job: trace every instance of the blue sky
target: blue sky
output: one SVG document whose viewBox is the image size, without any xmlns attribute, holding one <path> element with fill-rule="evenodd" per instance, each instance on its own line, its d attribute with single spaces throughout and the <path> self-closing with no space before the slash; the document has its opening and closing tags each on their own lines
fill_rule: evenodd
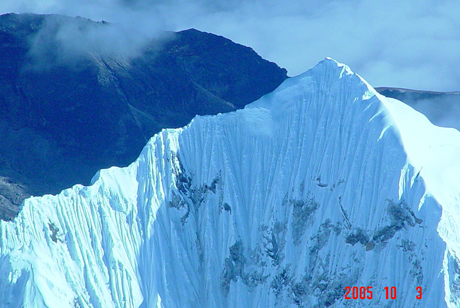
<svg viewBox="0 0 460 308">
<path fill-rule="evenodd" d="M 55 13 L 86 17 L 96 20 L 104 20 L 121 24 L 147 36 L 155 36 L 159 30 L 180 30 L 193 27 L 197 29 L 222 35 L 234 41 L 251 47 L 263 57 L 287 68 L 290 76 L 296 75 L 312 67 L 319 61 L 328 56 L 347 64 L 374 86 L 389 86 L 442 91 L 460 91 L 460 11 L 460 2 L 451 0 L 344 0 L 340 1 L 322 0 L 302 1 L 258 0 L 244 1 L 234 0 L 224 1 L 194 0 L 190 1 L 180 0 L 165 1 L 161 0 L 92 0 L 5 0 L 0 3 L 0 13 L 14 12 Z M 113 37 L 106 37 L 117 41 L 116 30 Z M 115 42 L 113 46 L 121 46 Z"/>
</svg>

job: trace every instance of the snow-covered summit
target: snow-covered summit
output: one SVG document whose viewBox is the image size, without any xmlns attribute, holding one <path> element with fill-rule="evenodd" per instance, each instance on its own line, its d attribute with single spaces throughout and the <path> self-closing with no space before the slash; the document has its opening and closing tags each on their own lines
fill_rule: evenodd
<svg viewBox="0 0 460 308">
<path fill-rule="evenodd" d="M 5 307 L 373 307 L 456 307 L 459 303 L 459 275 L 456 207 L 458 203 L 458 177 L 451 170 L 459 170 L 454 158 L 460 144 L 458 132 L 434 127 L 421 115 L 397 101 L 387 100 L 347 67 L 331 59 L 325 59 L 310 71 L 287 80 L 274 92 L 236 112 L 196 118 L 183 129 L 164 130 L 150 140 L 137 160 L 127 168 L 112 168 L 98 172 L 89 188 L 78 185 L 55 196 L 27 199 L 18 217 L 13 222 L 0 222 L 0 303 Z M 347 286 L 372 287 L 372 299 L 345 299 Z M 385 299 L 385 286 L 397 288 L 396 299 Z M 419 285 L 423 291 L 422 299 L 416 298 Z"/>
</svg>

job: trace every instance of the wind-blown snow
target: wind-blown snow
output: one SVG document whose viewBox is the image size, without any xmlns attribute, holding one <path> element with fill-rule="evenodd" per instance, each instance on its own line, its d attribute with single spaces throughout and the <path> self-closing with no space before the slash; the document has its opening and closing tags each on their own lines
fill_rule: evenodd
<svg viewBox="0 0 460 308">
<path fill-rule="evenodd" d="M 18 217 L 13 222 L 1 222 L 0 304 L 4 307 L 274 307 L 455 307 L 460 304 L 458 255 L 460 251 L 458 235 L 459 171 L 460 135 L 458 131 L 434 127 L 420 114 L 401 103 L 382 96 L 345 65 L 326 59 L 306 73 L 287 80 L 274 92 L 236 112 L 214 116 L 196 117 L 186 128 L 162 131 L 151 139 L 136 162 L 125 168 L 112 168 L 98 172 L 89 188 L 78 185 L 55 196 L 27 199 Z M 373 286 L 373 300 L 344 300 L 345 286 Z M 385 299 L 384 286 L 397 287 L 397 300 Z M 423 288 L 422 300 L 416 299 L 418 285 Z"/>
</svg>

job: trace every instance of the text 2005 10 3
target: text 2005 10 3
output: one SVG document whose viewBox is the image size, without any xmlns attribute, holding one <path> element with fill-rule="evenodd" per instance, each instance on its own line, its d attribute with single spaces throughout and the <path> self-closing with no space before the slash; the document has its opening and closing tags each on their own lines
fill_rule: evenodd
<svg viewBox="0 0 460 308">
<path fill-rule="evenodd" d="M 355 300 L 359 299 L 363 300 L 368 299 L 373 299 L 373 293 L 372 286 L 366 286 L 368 287 L 363 286 L 359 287 L 356 286 L 352 287 L 347 286 L 345 289 L 345 299 L 348 300 L 354 299 Z M 397 291 L 395 286 L 390 287 L 386 286 L 383 290 L 385 293 L 385 298 L 393 300 L 397 298 Z M 416 296 L 416 299 L 422 299 L 422 287 L 418 286 L 415 291 L 413 296 Z"/>
</svg>

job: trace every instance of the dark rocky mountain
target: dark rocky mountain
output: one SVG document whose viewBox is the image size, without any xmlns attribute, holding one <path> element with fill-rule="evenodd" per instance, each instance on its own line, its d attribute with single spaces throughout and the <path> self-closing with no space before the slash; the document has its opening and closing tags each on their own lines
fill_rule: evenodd
<svg viewBox="0 0 460 308">
<path fill-rule="evenodd" d="M 175 33 L 167 33 L 143 46 L 138 55 L 125 57 L 83 48 L 78 41 L 70 48 L 64 45 L 61 29 L 73 25 L 73 29 L 84 36 L 88 29 L 110 27 L 108 23 L 56 15 L 8 14 L 0 16 L 0 217 L 7 220 L 14 218 L 24 198 L 33 195 L 54 194 L 77 183 L 87 184 L 98 169 L 114 166 L 125 166 L 135 160 L 148 139 L 163 128 L 173 128 L 185 125 L 196 115 L 214 114 L 231 111 L 242 107 L 274 89 L 287 78 L 285 70 L 263 59 L 252 50 L 222 37 L 192 29 Z"/>
<path fill-rule="evenodd" d="M 434 124 L 438 126 L 455 128 L 455 129 L 460 130 L 460 92 L 442 92 L 424 91 L 396 88 L 381 87 L 376 89 L 380 94 L 397 99 L 407 104 L 416 110 L 422 113 Z"/>
</svg>

